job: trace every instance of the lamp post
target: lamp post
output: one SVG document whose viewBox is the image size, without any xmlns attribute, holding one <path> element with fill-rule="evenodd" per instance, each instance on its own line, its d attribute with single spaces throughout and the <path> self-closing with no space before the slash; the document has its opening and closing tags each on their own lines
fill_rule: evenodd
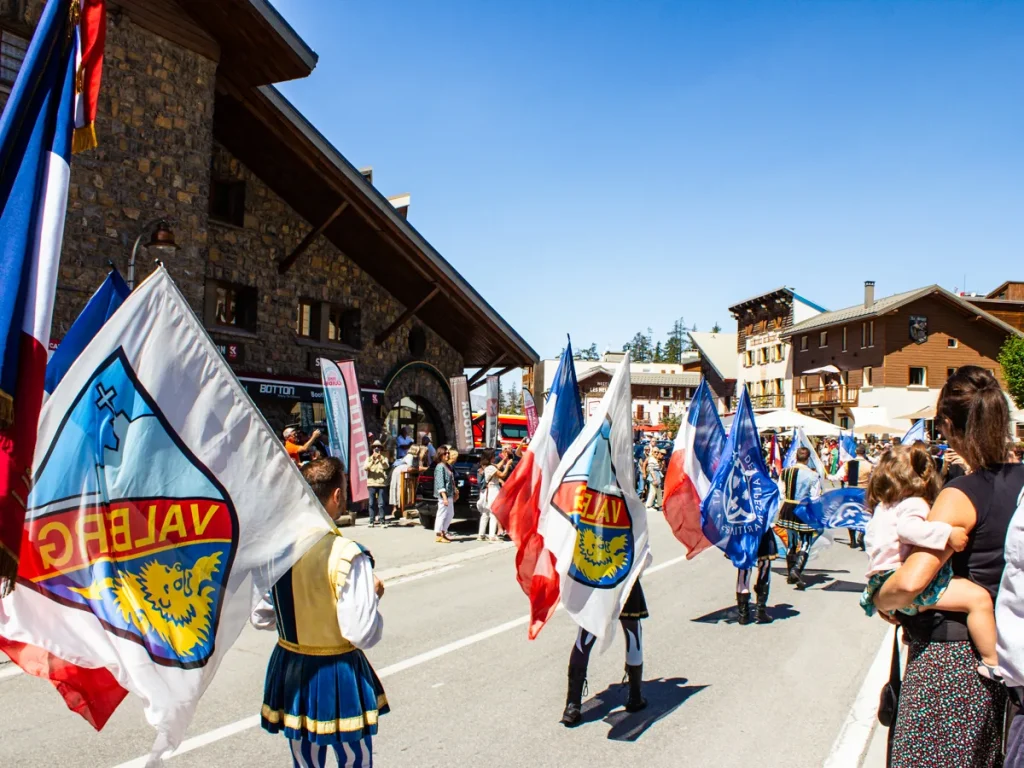
<svg viewBox="0 0 1024 768">
<path fill-rule="evenodd" d="M 174 235 L 166 219 L 160 218 L 152 221 L 146 225 L 134 242 L 128 265 L 128 271 L 127 284 L 130 289 L 134 289 L 135 267 L 137 254 L 143 238 L 149 235 L 149 241 L 143 246 L 147 249 L 155 249 L 159 252 L 164 251 L 171 254 L 179 248 L 174 239 Z"/>
</svg>

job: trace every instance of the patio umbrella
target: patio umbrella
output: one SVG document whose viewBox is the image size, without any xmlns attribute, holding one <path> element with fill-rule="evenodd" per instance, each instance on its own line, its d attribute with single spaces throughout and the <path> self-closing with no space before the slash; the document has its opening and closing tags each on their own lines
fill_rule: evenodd
<svg viewBox="0 0 1024 768">
<path fill-rule="evenodd" d="M 856 425 L 853 429 L 854 434 L 863 436 L 870 434 L 883 435 L 887 434 L 901 436 L 906 431 L 902 428 L 879 424 L 865 424 L 863 425 Z"/>
<path fill-rule="evenodd" d="M 798 412 L 785 409 L 778 409 L 754 416 L 759 431 L 778 430 L 785 431 L 801 427 L 808 436 L 838 436 L 842 432 L 841 428 L 828 422 L 810 417 Z"/>
<path fill-rule="evenodd" d="M 918 411 L 904 415 L 899 418 L 915 421 L 922 419 L 930 420 L 935 418 L 936 412 L 936 404 L 919 409 Z"/>
</svg>

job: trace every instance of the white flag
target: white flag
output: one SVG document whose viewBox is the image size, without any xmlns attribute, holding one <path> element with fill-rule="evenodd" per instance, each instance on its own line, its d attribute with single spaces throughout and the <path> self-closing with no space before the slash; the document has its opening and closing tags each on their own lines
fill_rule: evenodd
<svg viewBox="0 0 1024 768">
<path fill-rule="evenodd" d="M 251 613 L 253 593 L 263 594 L 333 524 L 163 268 L 159 269 L 125 301 L 81 354 L 43 407 L 34 464 L 34 487 L 28 502 L 18 588 L 0 603 L 0 647 L 28 672 L 57 682 L 68 704 L 99 729 L 128 690 L 144 699 L 147 718 L 157 729 L 154 757 L 179 744 L 200 697 Z"/>
<path fill-rule="evenodd" d="M 567 612 L 583 628 L 607 642 L 632 587 L 651 560 L 646 509 L 636 494 L 632 454 L 632 429 L 629 355 L 614 376 L 596 412 L 563 456 L 553 477 L 542 508 L 538 529 L 548 550 L 554 555 L 561 586 L 560 599 Z"/>
</svg>

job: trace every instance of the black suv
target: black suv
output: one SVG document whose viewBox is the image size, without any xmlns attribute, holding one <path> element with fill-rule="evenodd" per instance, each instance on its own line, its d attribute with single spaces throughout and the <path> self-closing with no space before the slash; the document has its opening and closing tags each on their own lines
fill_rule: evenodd
<svg viewBox="0 0 1024 768">
<path fill-rule="evenodd" d="M 475 450 L 469 453 L 460 454 L 453 466 L 455 485 L 460 497 L 455 504 L 456 516 L 465 519 L 474 519 L 480 517 L 476 505 L 479 496 L 479 451 Z M 418 481 L 416 505 L 421 523 L 426 528 L 433 529 L 436 516 L 437 500 L 434 494 L 434 481 L 433 466 L 430 470 L 421 474 Z"/>
</svg>

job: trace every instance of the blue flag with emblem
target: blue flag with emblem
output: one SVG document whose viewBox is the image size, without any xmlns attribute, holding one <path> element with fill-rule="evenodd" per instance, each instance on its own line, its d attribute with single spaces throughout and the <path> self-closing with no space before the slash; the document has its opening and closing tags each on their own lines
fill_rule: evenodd
<svg viewBox="0 0 1024 768">
<path fill-rule="evenodd" d="M 795 514 L 804 522 L 817 530 L 844 528 L 864 532 L 871 517 L 866 506 L 866 493 L 864 488 L 840 488 L 825 492 L 816 500 L 806 500 L 795 510 Z"/>
<path fill-rule="evenodd" d="M 757 561 L 757 552 L 761 537 L 773 520 L 779 505 L 780 493 L 765 464 L 748 392 L 744 389 L 724 447 L 722 457 L 711 483 L 711 487 L 701 506 L 704 535 L 727 555 L 735 567 L 742 569 L 754 567 Z"/>
<path fill-rule="evenodd" d="M 77 358 L 104 324 L 122 304 L 131 291 L 116 269 L 111 271 L 74 322 L 47 364 L 44 389 L 47 393 L 51 393 Z"/>
</svg>

